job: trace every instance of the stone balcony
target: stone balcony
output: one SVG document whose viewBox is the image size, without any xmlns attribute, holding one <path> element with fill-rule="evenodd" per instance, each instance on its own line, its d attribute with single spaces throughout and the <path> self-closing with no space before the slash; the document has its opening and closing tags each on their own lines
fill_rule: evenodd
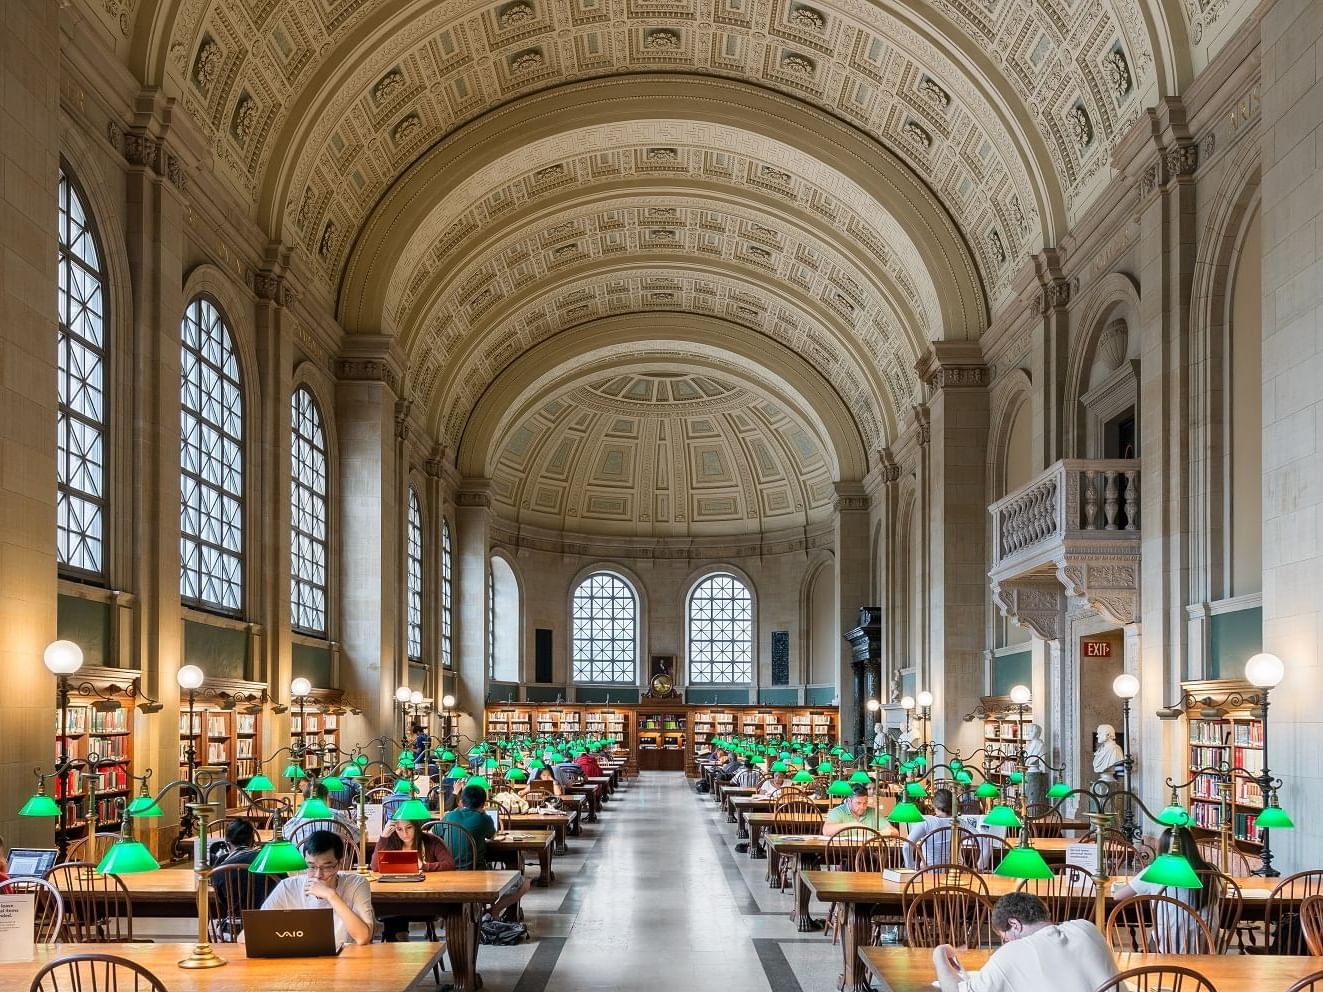
<svg viewBox="0 0 1323 992">
<path fill-rule="evenodd" d="M 1138 615 L 1138 588 L 1140 553 L 1140 460 L 1074 460 L 1058 461 L 1024 486 L 991 505 L 994 563 L 989 575 L 995 601 L 1005 614 L 1048 641 L 1060 638 L 1065 605 L 1064 596 L 1090 606 L 1119 626 L 1136 622 Z"/>
</svg>

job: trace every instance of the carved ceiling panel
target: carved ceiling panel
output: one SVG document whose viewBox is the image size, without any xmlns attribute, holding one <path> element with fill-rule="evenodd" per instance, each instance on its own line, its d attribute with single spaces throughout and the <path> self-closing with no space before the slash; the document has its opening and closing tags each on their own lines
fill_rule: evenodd
<svg viewBox="0 0 1323 992">
<path fill-rule="evenodd" d="M 186 108 L 209 131 L 218 163 L 251 195 L 288 182 L 285 228 L 334 281 L 355 232 L 388 185 L 427 147 L 492 107 L 571 80 L 641 72 L 678 72 L 743 79 L 789 95 L 859 126 L 910 165 L 939 194 L 975 249 L 991 297 L 1025 253 L 1041 246 L 1040 200 L 1060 197 L 1076 213 L 1105 174 L 1113 135 L 1140 111 L 1137 95 L 1152 89 L 1153 58 L 1138 0 L 936 0 L 931 23 L 860 0 L 759 2 L 748 0 L 594 0 L 391 4 L 383 2 L 186 0 L 172 26 L 169 66 Z"/>
<path fill-rule="evenodd" d="M 576 532 L 665 536 L 710 533 L 768 533 L 830 518 L 835 490 L 823 445 L 810 428 L 756 389 L 712 374 L 687 370 L 678 365 L 625 371 L 581 383 L 559 393 L 500 437 L 491 478 L 495 513 L 521 524 Z"/>
</svg>

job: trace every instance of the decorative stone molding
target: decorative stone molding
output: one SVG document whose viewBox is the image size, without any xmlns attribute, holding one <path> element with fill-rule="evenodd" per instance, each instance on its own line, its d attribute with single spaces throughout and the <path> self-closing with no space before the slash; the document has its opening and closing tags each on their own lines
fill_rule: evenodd
<svg viewBox="0 0 1323 992">
<path fill-rule="evenodd" d="M 879 474 L 881 481 L 887 484 L 893 484 L 899 481 L 902 473 L 901 467 L 888 446 L 878 450 Z"/>
<path fill-rule="evenodd" d="M 107 128 L 109 141 L 118 148 L 130 165 L 145 168 L 167 181 L 182 192 L 186 190 L 187 178 L 181 161 L 168 149 L 163 141 L 143 131 L 123 129 L 116 121 L 110 121 Z"/>
<path fill-rule="evenodd" d="M 387 360 L 379 358 L 342 358 L 337 362 L 336 371 L 338 378 L 349 381 L 370 381 L 383 382 L 394 391 L 399 392 L 399 376 Z"/>
<path fill-rule="evenodd" d="M 253 273 L 252 285 L 255 294 L 259 299 L 271 302 L 280 307 L 288 307 L 297 299 L 297 295 L 290 286 L 286 277 L 268 269 L 262 269 Z"/>
<path fill-rule="evenodd" d="M 410 433 L 410 416 L 413 404 L 410 399 L 398 399 L 395 404 L 394 415 L 395 436 L 397 440 L 402 442 L 407 441 Z"/>
<path fill-rule="evenodd" d="M 977 343 L 961 342 L 933 342 L 915 364 L 915 369 L 923 383 L 932 389 L 985 387 L 989 382 L 989 370 L 982 358 L 981 350 Z"/>
<path fill-rule="evenodd" d="M 217 78 L 222 61 L 223 54 L 218 44 L 209 36 L 205 36 L 198 49 L 193 68 L 193 80 L 199 91 L 206 95 Z"/>
<path fill-rule="evenodd" d="M 1044 316 L 1054 310 L 1067 308 L 1073 296 L 1073 281 L 1063 278 L 1056 278 L 1046 283 L 1036 298 L 1038 312 Z"/>
<path fill-rule="evenodd" d="M 934 105 L 943 109 L 949 106 L 951 101 L 950 95 L 942 86 L 929 76 L 924 76 L 918 86 L 918 92 Z"/>
<path fill-rule="evenodd" d="M 492 499 L 489 492 L 476 490 L 460 490 L 456 496 L 456 505 L 463 508 L 467 507 L 490 508 L 492 504 Z M 512 532 L 513 540 L 505 539 L 502 543 L 518 543 L 517 532 Z"/>
<path fill-rule="evenodd" d="M 385 74 L 373 87 L 373 96 L 379 103 L 387 101 L 404 87 L 405 81 L 402 71 L 398 68 L 394 68 Z"/>
<path fill-rule="evenodd" d="M 1076 104 L 1066 115 L 1066 127 L 1078 151 L 1082 154 L 1092 142 L 1094 133 L 1092 123 L 1087 111 L 1082 104 Z"/>
<path fill-rule="evenodd" d="M 1138 583 L 1139 555 L 1130 556 L 1076 555 L 1071 563 L 1057 565 L 1057 574 L 1068 596 L 1084 603 L 1114 623 L 1122 626 L 1135 623 L 1139 616 L 1139 587 Z"/>
<path fill-rule="evenodd" d="M 1199 160 L 1199 144 L 1191 142 L 1186 144 L 1178 145 L 1166 151 L 1165 159 L 1168 178 L 1193 175 L 1198 168 Z"/>
<path fill-rule="evenodd" d="M 1155 162 L 1142 171 L 1136 183 L 1137 192 L 1142 199 L 1155 191 L 1161 181 L 1161 172 L 1159 164 Z"/>
<path fill-rule="evenodd" d="M 1065 598 L 1062 587 L 1053 575 L 1036 574 L 1002 582 L 993 581 L 991 586 L 993 599 L 1002 614 L 1043 640 L 1053 642 L 1062 640 L 1064 628 Z"/>
<path fill-rule="evenodd" d="M 931 427 L 929 411 L 927 405 L 917 405 L 912 408 L 914 413 L 916 441 L 920 447 L 927 447 L 931 439 Z"/>
<path fill-rule="evenodd" d="M 1119 47 L 1109 52 L 1102 61 L 1104 75 L 1112 91 L 1113 96 L 1119 104 L 1128 94 L 1132 87 L 1132 77 L 1123 51 Z"/>
<path fill-rule="evenodd" d="M 871 500 L 866 494 L 854 493 L 842 493 L 838 492 L 834 499 L 833 508 L 836 513 L 853 512 L 867 512 L 871 505 Z"/>
</svg>

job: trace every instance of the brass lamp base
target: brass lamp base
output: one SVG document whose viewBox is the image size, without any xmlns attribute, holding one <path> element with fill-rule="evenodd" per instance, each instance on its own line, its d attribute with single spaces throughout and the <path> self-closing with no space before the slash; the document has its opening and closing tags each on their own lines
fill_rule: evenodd
<svg viewBox="0 0 1323 992">
<path fill-rule="evenodd" d="M 192 953 L 186 958 L 178 962 L 179 967 L 192 970 L 213 968 L 225 965 L 226 961 L 215 953 L 210 944 L 200 944 L 195 946 Z"/>
</svg>

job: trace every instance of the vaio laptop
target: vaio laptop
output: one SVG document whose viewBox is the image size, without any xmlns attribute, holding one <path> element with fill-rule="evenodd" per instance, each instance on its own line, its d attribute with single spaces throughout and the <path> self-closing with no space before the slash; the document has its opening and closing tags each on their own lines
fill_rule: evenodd
<svg viewBox="0 0 1323 992">
<path fill-rule="evenodd" d="M 28 876 L 43 877 L 55 864 L 57 856 L 57 849 L 44 849 L 14 848 L 9 851 L 9 862 L 8 873 L 12 876 Z"/>
<path fill-rule="evenodd" d="M 419 852 L 410 850 L 400 850 L 398 851 L 381 851 L 378 856 L 378 880 L 386 882 L 400 882 L 423 881 L 424 875 L 420 868 Z"/>
<path fill-rule="evenodd" d="M 338 955 L 340 948 L 335 944 L 334 911 L 328 908 L 304 910 L 244 910 L 242 915 L 247 956 L 251 958 L 315 957 Z"/>
</svg>

